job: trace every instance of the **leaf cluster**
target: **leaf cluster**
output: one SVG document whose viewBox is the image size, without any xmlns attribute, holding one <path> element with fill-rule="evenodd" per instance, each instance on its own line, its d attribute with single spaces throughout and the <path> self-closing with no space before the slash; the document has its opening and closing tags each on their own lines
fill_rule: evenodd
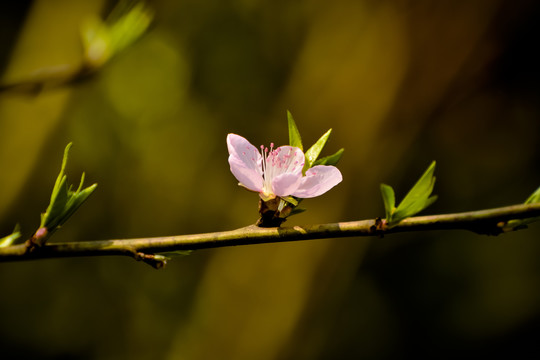
<svg viewBox="0 0 540 360">
<path fill-rule="evenodd" d="M 305 153 L 305 164 L 303 170 L 304 173 L 310 168 L 317 165 L 337 165 L 343 154 L 344 150 L 343 148 L 332 155 L 321 158 L 318 158 L 325 146 L 331 134 L 332 129 L 330 129 L 322 135 Z M 297 147 L 304 151 L 301 136 L 291 113 L 288 110 L 287 114 L 288 118 L 289 140 L 289 145 Z"/>
<path fill-rule="evenodd" d="M 51 195 L 50 202 L 45 212 L 41 216 L 41 221 L 40 228 L 46 228 L 50 234 L 63 224 L 82 204 L 93 192 L 97 188 L 97 183 L 83 189 L 85 174 L 82 174 L 79 186 L 74 192 L 71 185 L 67 185 L 67 177 L 65 174 L 65 169 L 67 164 L 69 153 L 72 143 L 69 143 L 66 147 L 64 153 L 61 169 L 56 181 Z"/>
<path fill-rule="evenodd" d="M 437 199 L 437 195 L 431 196 L 435 182 L 434 172 L 436 163 L 434 160 L 425 172 L 407 194 L 397 207 L 395 205 L 395 194 L 393 188 L 390 186 L 382 183 L 380 187 L 385 208 L 387 225 L 391 227 L 395 225 L 404 219 L 415 215 L 429 206 Z"/>
</svg>

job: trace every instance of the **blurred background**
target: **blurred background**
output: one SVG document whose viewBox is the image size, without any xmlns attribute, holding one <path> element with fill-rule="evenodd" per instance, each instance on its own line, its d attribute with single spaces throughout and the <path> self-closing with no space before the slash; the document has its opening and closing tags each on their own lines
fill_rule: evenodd
<svg viewBox="0 0 540 360">
<path fill-rule="evenodd" d="M 39 213 L 45 210 L 66 143 L 74 142 L 67 171 L 70 183 L 78 183 L 81 172 L 86 172 L 88 184 L 99 182 L 98 190 L 52 239 L 59 242 L 171 235 L 228 230 L 255 223 L 257 216 L 257 195 L 241 189 L 228 169 L 225 139 L 228 132 L 240 133 L 255 144 L 288 143 L 286 110 L 292 111 L 307 147 L 329 128 L 335 129 L 323 156 L 344 147 L 346 151 L 339 165 L 345 180 L 326 195 L 303 202 L 308 211 L 290 219 L 286 225 L 357 220 L 385 215 L 378 184 L 391 183 L 400 199 L 433 159 L 438 161 L 436 192 L 440 197 L 427 213 L 457 212 L 522 203 L 540 184 L 540 76 L 537 51 L 540 3 L 533 1 L 487 0 L 465 1 L 394 0 L 372 1 L 158 0 L 145 3 L 155 18 L 143 36 L 80 81 L 54 82 L 58 74 L 74 74 L 84 61 L 79 28 L 90 17 L 106 18 L 115 9 L 129 9 L 132 4 L 109 1 L 27 0 L 0 4 L 0 237 L 9 234 L 18 222 L 26 239 L 39 227 Z M 529 229 L 496 237 L 480 236 L 463 231 L 398 234 L 380 238 L 333 239 L 206 250 L 175 259 L 160 271 L 122 257 L 64 259 L 0 264 L 0 350 L 8 358 L 73 359 L 381 359 L 458 356 L 462 354 L 499 355 L 540 354 L 540 226 L 534 223 Z M 11 86 L 49 77 L 42 91 Z"/>
</svg>

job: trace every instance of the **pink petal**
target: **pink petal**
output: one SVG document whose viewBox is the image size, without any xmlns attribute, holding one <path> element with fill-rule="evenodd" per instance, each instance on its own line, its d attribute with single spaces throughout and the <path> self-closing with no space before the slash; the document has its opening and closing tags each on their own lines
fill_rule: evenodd
<svg viewBox="0 0 540 360">
<path fill-rule="evenodd" d="M 252 168 L 262 175 L 262 157 L 258 149 L 250 143 L 248 140 L 241 136 L 234 134 L 228 134 L 227 139 L 227 144 L 228 150 L 230 155 L 233 155 L 242 161 L 245 162 L 247 167 Z"/>
<path fill-rule="evenodd" d="M 339 170 L 333 166 L 318 165 L 313 167 L 306 171 L 306 175 L 303 178 L 298 188 L 291 195 L 301 198 L 312 198 L 323 194 L 342 181 L 342 176 Z"/>
<path fill-rule="evenodd" d="M 241 185 L 252 191 L 258 192 L 262 191 L 263 187 L 263 178 L 258 172 L 251 168 L 247 167 L 245 163 L 233 155 L 230 155 L 228 160 L 230 165 L 230 169 L 233 174 Z"/>
<path fill-rule="evenodd" d="M 244 138 L 235 134 L 229 134 L 227 137 L 227 143 L 229 154 L 229 162 L 231 171 L 238 181 L 244 186 L 250 190 L 260 192 L 263 186 L 262 167 L 262 158 L 258 150 Z"/>
<path fill-rule="evenodd" d="M 271 156 L 268 157 L 266 164 L 266 176 L 269 176 L 273 178 L 285 173 L 289 173 L 301 175 L 305 160 L 304 153 L 299 148 L 290 146 L 281 146 L 274 150 Z"/>
<path fill-rule="evenodd" d="M 272 180 L 272 189 L 273 193 L 277 196 L 288 196 L 297 189 L 302 179 L 301 174 L 285 173 L 277 176 Z"/>
</svg>

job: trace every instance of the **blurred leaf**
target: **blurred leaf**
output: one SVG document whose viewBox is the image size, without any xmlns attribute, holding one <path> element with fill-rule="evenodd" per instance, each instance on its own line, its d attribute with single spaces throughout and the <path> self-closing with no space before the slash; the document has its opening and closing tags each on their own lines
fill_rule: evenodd
<svg viewBox="0 0 540 360">
<path fill-rule="evenodd" d="M 281 199 L 293 205 L 293 206 L 297 206 L 299 202 L 298 201 L 297 199 L 292 196 L 283 196 L 285 197 L 281 197 Z"/>
<path fill-rule="evenodd" d="M 393 188 L 390 186 L 385 184 L 381 184 L 380 186 L 381 192 L 383 199 L 386 215 L 386 220 L 391 219 L 393 214 L 395 210 L 395 196 Z"/>
<path fill-rule="evenodd" d="M 124 2 L 120 2 L 113 11 L 116 16 L 112 16 L 105 22 L 96 16 L 88 17 L 81 25 L 81 38 L 84 50 L 84 57 L 86 64 L 92 68 L 96 68 L 101 66 L 107 62 L 111 57 L 120 52 L 137 40 L 148 28 L 153 19 L 153 12 L 142 2 L 137 3 L 130 8 L 126 7 Z"/>
<path fill-rule="evenodd" d="M 307 150 L 305 154 L 305 158 L 306 162 L 305 161 L 304 171 L 305 171 L 312 167 L 325 145 L 333 129 L 330 129 L 318 139 L 316 143 Z"/>
<path fill-rule="evenodd" d="M 525 202 L 525 204 L 530 204 L 540 202 L 540 187 L 538 188 L 537 188 L 535 192 L 534 192 L 529 196 Z"/>
<path fill-rule="evenodd" d="M 288 122 L 289 138 L 289 145 L 292 146 L 300 148 L 303 152 L 303 147 L 301 137 L 295 122 L 293 118 L 291 112 L 287 111 Z"/>
<path fill-rule="evenodd" d="M 333 165 L 333 166 L 337 165 L 337 164 L 341 158 L 344 152 L 344 148 L 342 148 L 332 155 L 321 158 L 316 160 L 313 164 L 313 166 L 320 165 Z"/>
<path fill-rule="evenodd" d="M 175 250 L 177 251 L 162 252 L 155 254 L 156 258 L 158 256 L 162 256 L 163 258 L 163 260 L 168 260 L 172 257 L 188 256 L 189 254 L 190 256 L 193 251 L 194 250 Z"/>
<path fill-rule="evenodd" d="M 306 211 L 308 209 L 296 207 L 293 209 L 292 210 L 289 215 L 290 216 L 302 213 Z"/>
<path fill-rule="evenodd" d="M 98 184 L 94 184 L 87 188 L 83 189 L 83 185 L 85 176 L 83 172 L 80 184 L 76 191 L 72 191 L 67 185 L 67 176 L 64 174 L 68 159 L 69 151 L 73 143 L 69 143 L 66 147 L 64 153 L 61 169 L 56 181 L 51 195 L 51 199 L 48 208 L 42 215 L 40 228 L 44 227 L 51 233 L 58 227 L 62 225 L 82 204 L 96 188 Z"/>
<path fill-rule="evenodd" d="M 529 218 L 516 220 L 509 220 L 503 228 L 503 231 L 510 231 L 522 229 L 527 228 L 527 225 L 536 221 L 540 220 L 540 217 Z M 531 204 L 535 203 L 540 202 L 540 186 L 527 198 L 524 204 Z"/>
<path fill-rule="evenodd" d="M 20 225 L 18 224 L 17 223 L 12 233 L 6 237 L 0 238 L 0 248 L 5 247 L 7 247 L 13 244 L 15 240 L 16 240 L 21 236 L 20 229 Z"/>
<path fill-rule="evenodd" d="M 435 182 L 434 172 L 436 163 L 434 160 L 428 168 L 417 182 L 411 189 L 395 210 L 388 215 L 387 201 L 390 205 L 393 197 L 393 189 L 391 194 L 384 184 L 381 185 L 381 191 L 383 195 L 383 199 L 386 208 L 388 225 L 392 226 L 404 219 L 415 215 L 429 206 L 437 199 L 437 196 L 430 196 L 432 192 Z"/>
<path fill-rule="evenodd" d="M 111 45 L 115 54 L 123 50 L 135 41 L 146 31 L 153 19 L 153 12 L 141 2 L 135 4 L 135 5 L 117 20 L 111 24 L 109 29 Z"/>
<path fill-rule="evenodd" d="M 102 66 L 112 56 L 111 41 L 108 27 L 101 19 L 96 16 L 90 16 L 83 21 L 81 25 L 80 31 L 84 54 L 84 58 L 88 66 L 95 68 Z"/>
</svg>

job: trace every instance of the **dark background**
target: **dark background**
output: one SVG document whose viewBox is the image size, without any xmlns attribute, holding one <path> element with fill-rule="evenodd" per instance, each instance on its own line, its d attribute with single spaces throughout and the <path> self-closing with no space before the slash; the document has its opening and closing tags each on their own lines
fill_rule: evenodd
<svg viewBox="0 0 540 360">
<path fill-rule="evenodd" d="M 465 211 L 520 203 L 539 186 L 540 90 L 537 48 L 540 3 L 532 1 L 487 0 L 465 1 L 362 1 L 166 0 L 148 2 L 155 13 L 154 24 L 142 38 L 109 62 L 92 77 L 76 84 L 24 95 L 10 90 L 0 93 L 0 235 L 7 235 L 18 221 L 26 239 L 35 231 L 47 203 L 66 143 L 74 142 L 67 174 L 73 184 L 85 170 L 88 183 L 99 182 L 97 191 L 52 240 L 60 242 L 183 234 L 227 230 L 254 223 L 257 218 L 257 195 L 240 189 L 229 171 L 225 139 L 228 132 L 240 133 L 255 144 L 287 143 L 286 109 L 293 114 L 307 146 L 329 128 L 334 128 L 325 156 L 343 147 L 347 150 L 339 165 L 345 181 L 322 197 L 303 202 L 308 211 L 289 220 L 286 225 L 347 221 L 384 215 L 378 188 L 381 181 L 393 185 L 400 199 L 432 160 L 437 160 L 437 201 L 426 213 Z M 174 260 L 161 272 L 127 258 L 83 258 L 0 264 L 0 350 L 11 357 L 62 359 L 341 359 L 440 358 L 471 355 L 516 357 L 525 353 L 540 355 L 540 260 L 539 226 L 535 224 L 528 230 L 490 237 L 459 231 L 391 235 L 380 239 L 334 239 L 207 250 Z M 78 27 L 91 14 L 106 15 L 115 3 L 92 1 L 44 0 L 2 3 L 0 10 L 0 67 L 3 85 L 26 81 L 60 66 L 76 69 L 83 60 Z"/>
</svg>

